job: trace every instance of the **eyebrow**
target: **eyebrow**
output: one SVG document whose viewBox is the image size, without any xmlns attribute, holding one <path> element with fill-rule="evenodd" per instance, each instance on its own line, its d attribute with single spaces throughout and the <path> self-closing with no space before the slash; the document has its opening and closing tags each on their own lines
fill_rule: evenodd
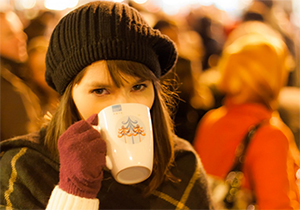
<svg viewBox="0 0 300 210">
<path fill-rule="evenodd" d="M 112 85 L 108 83 L 106 83 L 95 81 L 93 81 L 86 84 L 91 87 L 111 87 Z"/>
<path fill-rule="evenodd" d="M 113 86 L 111 85 L 113 84 L 103 82 L 93 81 L 87 84 L 87 85 L 91 87 L 102 87 L 104 88 Z M 133 83 L 136 84 L 141 83 L 146 81 L 150 81 L 150 80 L 142 78 L 139 79 L 135 82 Z"/>
</svg>

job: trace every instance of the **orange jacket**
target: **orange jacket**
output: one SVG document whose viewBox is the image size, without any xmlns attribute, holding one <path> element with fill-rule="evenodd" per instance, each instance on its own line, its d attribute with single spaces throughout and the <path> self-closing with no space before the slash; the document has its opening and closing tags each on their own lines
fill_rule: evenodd
<svg viewBox="0 0 300 210">
<path fill-rule="evenodd" d="M 251 189 L 254 193 L 256 197 L 259 209 L 300 209 L 300 187 L 296 174 L 300 167 L 300 153 L 295 143 L 293 135 L 289 128 L 285 125 L 276 113 L 270 111 L 263 106 L 258 104 L 229 105 L 228 103 L 217 109 L 209 111 L 202 119 L 198 127 L 194 141 L 194 147 L 199 154 L 205 169 L 208 174 L 224 178 L 232 166 L 235 153 L 235 150 L 247 132 L 250 126 L 267 119 L 267 123 L 260 127 L 252 139 L 250 143 L 246 154 L 244 166 L 245 182 L 244 187 Z"/>
</svg>

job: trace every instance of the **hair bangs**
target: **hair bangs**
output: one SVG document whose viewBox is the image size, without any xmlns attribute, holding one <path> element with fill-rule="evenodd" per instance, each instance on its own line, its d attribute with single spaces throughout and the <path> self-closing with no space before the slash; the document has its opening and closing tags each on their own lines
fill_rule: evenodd
<svg viewBox="0 0 300 210">
<path fill-rule="evenodd" d="M 131 76 L 140 78 L 146 80 L 157 81 L 158 79 L 150 69 L 144 65 L 140 63 L 131 61 L 117 60 L 108 60 L 106 61 L 108 70 L 113 81 L 117 87 L 120 87 L 124 85 L 124 81 L 126 83 L 128 82 L 123 75 L 125 74 Z"/>
</svg>

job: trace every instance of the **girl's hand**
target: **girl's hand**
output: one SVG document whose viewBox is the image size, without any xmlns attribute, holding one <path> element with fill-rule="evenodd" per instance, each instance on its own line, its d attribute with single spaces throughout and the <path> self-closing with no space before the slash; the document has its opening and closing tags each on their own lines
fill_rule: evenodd
<svg viewBox="0 0 300 210">
<path fill-rule="evenodd" d="M 103 169 L 105 166 L 106 142 L 101 137 L 100 133 L 91 126 L 98 123 L 98 116 L 94 114 L 86 120 L 79 121 L 70 126 L 60 137 L 58 141 L 58 148 L 60 156 L 60 176 L 59 187 L 67 193 L 88 198 L 95 198 L 101 187 L 101 183 L 103 176 Z"/>
</svg>

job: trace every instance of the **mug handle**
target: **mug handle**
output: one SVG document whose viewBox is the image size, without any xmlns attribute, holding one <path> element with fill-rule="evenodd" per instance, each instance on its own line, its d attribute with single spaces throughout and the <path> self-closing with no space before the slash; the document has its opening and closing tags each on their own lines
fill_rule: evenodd
<svg viewBox="0 0 300 210">
<path fill-rule="evenodd" d="M 112 162 L 108 155 L 106 155 L 106 167 L 110 170 L 112 170 Z M 97 130 L 97 131 L 101 133 L 101 127 L 99 125 L 95 126 L 93 125 L 92 127 Z"/>
</svg>

